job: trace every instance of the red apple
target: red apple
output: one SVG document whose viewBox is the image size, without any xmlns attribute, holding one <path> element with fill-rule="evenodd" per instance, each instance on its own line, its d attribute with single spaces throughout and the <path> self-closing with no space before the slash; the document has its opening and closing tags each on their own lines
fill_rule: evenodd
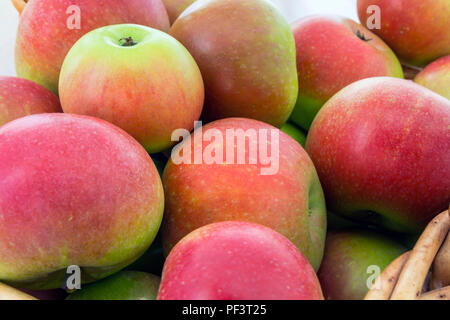
<svg viewBox="0 0 450 320">
<path fill-rule="evenodd" d="M 167 10 L 167 11 L 169 18 L 171 24 L 175 22 L 175 21 L 184 10 L 196 0 L 162 0 Z"/>
<path fill-rule="evenodd" d="M 164 171 L 163 180 L 166 197 L 165 223 L 163 229 L 163 244 L 166 255 L 178 241 L 193 230 L 210 223 L 231 220 L 238 220 L 259 223 L 280 232 L 297 246 L 317 271 L 322 257 L 326 227 L 326 210 L 321 186 L 312 162 L 300 144 L 279 129 L 259 121 L 242 118 L 229 118 L 216 121 L 196 130 L 190 139 L 186 139 L 176 147 Z M 178 151 L 185 153 L 192 152 L 187 158 L 191 161 L 179 162 L 174 157 Z M 222 155 L 221 161 L 212 161 L 204 157 L 213 153 Z M 271 157 L 267 162 L 260 155 L 268 149 Z M 262 134 L 267 138 L 269 146 L 258 136 Z M 205 156 L 199 161 L 195 161 L 199 152 Z M 211 138 L 210 134 L 218 134 L 216 138 Z M 238 162 L 238 155 L 242 155 L 242 161 Z M 234 131 L 236 139 L 229 133 Z"/>
<path fill-rule="evenodd" d="M 325 299 L 330 300 L 362 300 L 377 277 L 392 261 L 407 250 L 387 236 L 368 230 L 349 229 L 349 230 L 334 231 L 327 234 L 324 257 L 320 268 L 318 272 L 318 276 L 322 287 Z"/>
<path fill-rule="evenodd" d="M 64 112 L 88 115 L 104 119 L 122 128 L 140 142 L 149 152 L 154 153 L 164 150 L 173 145 L 171 135 L 174 130 L 181 128 L 192 130 L 195 121 L 200 117 L 204 100 L 204 89 L 202 77 L 197 64 L 187 50 L 176 40 L 166 33 L 144 26 L 126 24 L 109 26 L 97 29 L 83 36 L 71 49 L 65 59 L 61 71 L 59 87 L 61 102 Z"/>
<path fill-rule="evenodd" d="M 17 34 L 15 58 L 16 62 L 16 71 L 19 76 L 36 82 L 57 93 L 60 68 L 66 55 L 75 42 L 85 34 L 90 31 L 103 26 L 115 24 L 134 23 L 153 27 L 167 32 L 170 26 L 167 13 L 161 0 L 104 0 L 100 1 L 84 0 L 40 0 L 27 3 L 21 16 Z"/>
<path fill-rule="evenodd" d="M 200 68 L 205 82 L 206 98 L 203 118 L 209 121 L 230 117 L 246 117 L 266 122 L 278 127 L 284 124 L 292 112 L 298 93 L 298 82 L 296 74 L 294 39 L 288 22 L 277 8 L 269 0 L 197 0 L 177 19 L 170 30 L 170 34 L 180 41 L 194 57 Z"/>
<path fill-rule="evenodd" d="M 427 66 L 420 72 L 416 76 L 414 79 L 415 82 L 449 99 L 450 99 L 450 54 L 433 62 Z"/>
<path fill-rule="evenodd" d="M 242 222 L 222 222 L 208 225 L 194 231 L 180 241 L 168 257 L 165 264 L 158 296 L 158 300 L 279 300 L 318 300 L 323 299 L 321 288 L 313 269 L 301 252 L 287 239 L 275 231 L 257 224 Z"/>
<path fill-rule="evenodd" d="M 61 107 L 57 96 L 50 91 L 38 84 L 28 80 L 14 77 L 0 76 L 0 126 L 8 122 L 27 115 L 42 113 L 51 113 L 62 112 Z"/>
<path fill-rule="evenodd" d="M 375 18 L 379 19 L 379 30 L 375 24 L 372 31 L 382 38 L 404 62 L 417 66 L 423 66 L 440 57 L 450 54 L 450 35 L 449 28 L 450 6 L 450 1 L 446 0 L 434 0 L 430 1 L 418 0 L 358 0 L 358 15 L 362 24 L 369 28 L 375 22 Z"/>
<path fill-rule="evenodd" d="M 120 129 L 102 120 L 90 117 L 54 113 L 27 116 L 8 123 L 0 128 L 0 280 L 21 288 L 46 289 L 60 288 L 65 285 L 66 267 L 77 264 L 81 269 L 81 281 L 88 282 L 102 278 L 119 270 L 137 259 L 151 244 L 159 228 L 162 217 L 164 196 L 161 181 L 154 165 L 146 151 L 131 137 Z"/>
<path fill-rule="evenodd" d="M 350 19 L 333 16 L 311 16 L 295 22 L 292 26 L 296 44 L 297 58 L 297 68 L 299 83 L 299 94 L 295 108 L 290 119 L 308 131 L 314 117 L 325 102 L 341 89 L 354 82 L 361 79 L 378 76 L 384 76 L 403 77 L 402 67 L 392 50 L 378 37 L 373 33 Z"/>
<path fill-rule="evenodd" d="M 306 148 L 314 163 L 324 190 L 327 205 L 331 211 L 400 231 L 411 232 L 420 231 L 434 216 L 447 208 L 450 202 L 450 101 L 435 93 L 411 81 L 386 77 L 378 77 L 361 80 L 346 87 L 330 99 L 319 112 L 312 125 L 307 138 Z"/>
</svg>

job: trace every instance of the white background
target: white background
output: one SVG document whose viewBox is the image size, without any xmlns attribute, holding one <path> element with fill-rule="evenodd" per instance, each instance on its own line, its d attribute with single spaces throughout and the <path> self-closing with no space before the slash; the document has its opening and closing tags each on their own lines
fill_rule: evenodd
<svg viewBox="0 0 450 320">
<path fill-rule="evenodd" d="M 271 0 L 276 3 L 285 14 L 290 23 L 301 17 L 312 14 L 335 14 L 349 17 L 357 21 L 356 6 L 356 0 Z M 0 28 L 1 32 L 0 41 L 0 75 L 15 75 L 14 66 L 14 45 L 18 20 L 18 14 L 10 0 L 0 0 Z"/>
</svg>

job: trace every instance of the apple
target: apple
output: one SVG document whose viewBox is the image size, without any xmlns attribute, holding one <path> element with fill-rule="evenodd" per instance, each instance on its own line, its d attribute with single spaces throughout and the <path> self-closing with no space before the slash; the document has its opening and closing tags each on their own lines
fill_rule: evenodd
<svg viewBox="0 0 450 320">
<path fill-rule="evenodd" d="M 153 153 L 159 152 L 172 146 L 171 135 L 174 130 L 181 128 L 192 130 L 194 123 L 200 116 L 203 107 L 204 97 L 203 81 L 198 66 L 187 50 L 176 40 L 167 34 L 149 27 L 127 24 L 108 26 L 94 30 L 82 37 L 70 50 L 62 66 L 59 87 L 61 103 L 64 112 L 93 116 L 106 120 L 120 127 L 130 134 L 145 147 L 148 152 Z"/>
<path fill-rule="evenodd" d="M 160 282 L 160 277 L 148 273 L 135 271 L 121 271 L 109 277 L 88 285 L 70 294 L 65 300 L 156 300 L 156 299 Z"/>
<path fill-rule="evenodd" d="M 175 21 L 184 10 L 196 0 L 162 0 L 167 10 L 167 11 L 169 18 L 171 24 L 173 24 Z"/>
<path fill-rule="evenodd" d="M 84 116 L 51 113 L 27 116 L 8 123 L 0 128 L 0 280 L 17 287 L 39 290 L 63 287 L 68 265 L 78 265 L 81 269 L 81 281 L 86 282 L 97 280 L 118 271 L 138 258 L 151 244 L 159 228 L 162 219 L 164 200 L 162 184 L 157 171 L 150 157 L 136 141 L 122 130 L 102 120 Z"/>
<path fill-rule="evenodd" d="M 290 136 L 295 140 L 303 147 L 305 146 L 306 138 L 306 134 L 299 128 L 295 125 L 290 123 L 285 123 L 281 128 L 281 130 Z"/>
<path fill-rule="evenodd" d="M 163 174 L 163 183 L 166 197 L 165 208 L 165 220 L 163 224 L 163 248 L 167 255 L 176 243 L 193 230 L 210 223 L 231 220 L 238 220 L 259 223 L 280 232 L 296 245 L 309 260 L 315 269 L 319 267 L 322 256 L 326 230 L 326 210 L 322 189 L 313 164 L 306 152 L 296 141 L 280 130 L 268 124 L 256 120 L 243 118 L 230 118 L 215 121 L 195 130 L 190 139 L 185 139 L 175 148 Z M 222 159 L 207 159 L 208 154 L 222 154 Z M 265 151 L 272 156 L 265 160 L 260 154 Z M 185 159 L 178 159 L 178 153 L 186 154 Z M 203 159 L 198 159 L 196 153 L 204 154 Z M 211 139 L 210 134 L 216 134 L 219 136 Z"/>
<path fill-rule="evenodd" d="M 51 113 L 62 112 L 58 97 L 50 91 L 38 84 L 28 80 L 15 77 L 4 76 L 0 76 L 0 127 L 6 123 L 21 117 L 33 114 L 44 113 Z"/>
<path fill-rule="evenodd" d="M 66 291 L 62 289 L 41 290 L 33 290 L 21 289 L 21 291 L 34 297 L 38 299 L 39 300 L 50 300 L 55 301 L 60 300 L 64 300 L 67 296 L 68 295 Z"/>
<path fill-rule="evenodd" d="M 405 63 L 421 67 L 440 57 L 450 54 L 450 35 L 448 21 L 450 14 L 450 1 L 446 0 L 435 0 L 431 1 L 415 0 L 358 0 L 357 4 L 358 8 L 358 15 L 362 24 L 370 28 L 375 22 L 374 18 L 379 18 L 379 26 L 374 25 L 372 31 L 381 37 Z"/>
<path fill-rule="evenodd" d="M 406 251 L 404 247 L 387 236 L 369 230 L 349 229 L 347 230 L 329 232 L 327 235 L 324 257 L 318 273 L 319 278 L 325 299 L 330 300 L 362 300 L 377 277 L 392 261 Z"/>
<path fill-rule="evenodd" d="M 164 6 L 161 0 L 104 0 L 100 1 L 84 0 L 40 0 L 27 3 L 21 15 L 17 35 L 15 53 L 16 71 L 18 76 L 32 80 L 57 93 L 60 69 L 64 58 L 76 41 L 89 31 L 105 26 L 114 24 L 133 23 L 144 25 L 166 31 L 170 28 L 168 16 Z"/>
<path fill-rule="evenodd" d="M 327 206 L 333 212 L 397 231 L 414 233 L 422 230 L 433 217 L 447 208 L 450 201 L 450 133 L 450 101 L 439 95 L 411 81 L 388 77 L 377 77 L 358 81 L 341 90 L 326 103 L 315 118 L 307 137 L 306 148 L 317 170 L 325 195 Z"/>
<path fill-rule="evenodd" d="M 320 286 L 315 273 L 308 261 L 303 255 L 287 238 L 268 228 L 257 224 L 235 221 L 229 221 L 210 224 L 194 231 L 181 240 L 175 247 L 167 258 L 164 268 L 158 296 L 158 300 L 310 300 L 319 300 L 323 298 Z"/>
<path fill-rule="evenodd" d="M 294 107 L 298 92 L 298 83 L 296 72 L 294 39 L 288 23 L 279 10 L 269 0 L 198 0 L 184 11 L 171 27 L 170 34 L 180 41 L 194 57 L 199 66 L 205 81 L 206 95 L 204 112 L 202 119 L 209 121 L 230 117 L 242 117 L 255 119 L 280 127 L 286 122 Z"/>
<path fill-rule="evenodd" d="M 438 59 L 427 66 L 420 72 L 416 76 L 414 79 L 415 82 L 445 97 L 450 100 L 450 55 L 446 56 Z"/>
<path fill-rule="evenodd" d="M 403 77 L 402 67 L 392 50 L 376 35 L 359 24 L 350 19 L 334 16 L 324 16 L 319 15 L 303 18 L 292 24 L 293 31 L 296 44 L 298 81 L 299 81 L 299 95 L 293 112 L 290 119 L 304 129 L 308 130 L 315 116 L 325 102 L 341 89 L 355 81 L 370 77 L 381 76 Z"/>
</svg>

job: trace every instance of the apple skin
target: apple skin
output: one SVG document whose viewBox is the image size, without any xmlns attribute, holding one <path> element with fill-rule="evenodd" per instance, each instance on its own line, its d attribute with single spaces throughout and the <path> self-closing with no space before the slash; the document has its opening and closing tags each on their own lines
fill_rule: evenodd
<svg viewBox="0 0 450 320">
<path fill-rule="evenodd" d="M 322 257 L 326 230 L 326 210 L 322 189 L 313 164 L 306 152 L 298 143 L 286 134 L 272 126 L 256 120 L 241 118 L 230 118 L 215 121 L 203 127 L 203 136 L 208 129 L 218 130 L 226 137 L 226 129 L 245 130 L 277 129 L 279 133 L 279 171 L 272 175 L 261 175 L 261 168 L 265 167 L 259 160 L 255 165 L 248 162 L 244 164 L 210 164 L 206 163 L 176 164 L 170 158 L 163 175 L 163 183 L 166 196 L 165 211 L 165 219 L 163 225 L 163 247 L 166 255 L 179 240 L 193 230 L 209 223 L 231 220 L 238 220 L 259 223 L 271 228 L 285 236 L 297 246 L 317 270 Z M 192 137 L 191 155 L 194 159 L 194 150 L 204 150 L 213 143 L 222 148 L 225 157 L 227 148 L 238 148 L 239 144 L 235 140 L 231 147 L 227 145 L 226 138 L 221 141 L 206 142 L 207 138 L 203 137 L 203 144 Z M 246 160 L 249 154 L 249 144 L 245 143 Z M 259 144 L 254 138 L 249 137 L 252 143 Z M 268 141 L 274 143 L 269 135 Z M 190 143 L 187 139 L 181 143 Z"/>
<path fill-rule="evenodd" d="M 290 123 L 285 123 L 281 128 L 280 130 L 284 132 L 290 136 L 295 140 L 303 147 L 305 146 L 306 138 L 306 136 L 304 132 L 299 128 L 295 125 Z"/>
<path fill-rule="evenodd" d="M 28 2 L 21 15 L 17 35 L 15 51 L 16 72 L 18 76 L 32 80 L 57 93 L 60 68 L 66 55 L 77 40 L 90 31 L 100 27 L 114 24 L 133 23 L 149 26 L 167 32 L 170 27 L 168 16 L 165 8 L 161 0 L 105 0 L 101 1 L 83 0 L 41 0 Z M 73 12 L 66 13 L 69 7 L 77 5 L 80 10 L 80 29 L 66 27 L 74 16 Z"/>
<path fill-rule="evenodd" d="M 325 299 L 330 300 L 362 300 L 368 291 L 367 283 L 370 277 L 376 276 L 373 270 L 367 268 L 371 266 L 377 266 L 381 272 L 396 258 L 406 251 L 405 248 L 388 237 L 369 230 L 348 229 L 347 230 L 328 232 L 326 241 L 324 257 L 320 268 L 318 274 Z"/>
<path fill-rule="evenodd" d="M 119 270 L 137 259 L 151 244 L 159 228 L 162 219 L 164 200 L 162 184 L 157 171 L 150 157 L 138 143 L 122 130 L 100 119 L 83 116 L 53 113 L 27 116 L 8 123 L 0 128 L 0 240 L 0 280 L 17 287 L 39 290 L 59 288 L 63 286 L 67 266 L 80 265 L 83 284 L 100 279 Z"/>
<path fill-rule="evenodd" d="M 81 289 L 74 292 L 69 295 L 65 300 L 156 300 L 160 281 L 160 277 L 148 273 L 136 271 L 122 271 L 96 282 L 87 285 Z"/>
<path fill-rule="evenodd" d="M 366 78 L 378 76 L 389 76 L 403 78 L 403 73 L 401 65 L 394 53 L 379 37 L 364 27 L 350 19 L 334 16 L 322 16 L 305 17 L 292 24 L 296 44 L 298 81 L 299 81 L 299 95 L 293 112 L 290 119 L 304 129 L 308 130 L 315 116 L 324 103 L 342 88 L 356 81 Z M 363 37 L 357 35 L 358 30 L 366 40 L 360 39 Z"/>
<path fill-rule="evenodd" d="M 415 82 L 445 97 L 450 100 L 450 55 L 446 56 L 438 59 L 427 66 L 420 72 L 417 75 L 414 79 L 414 83 Z"/>
<path fill-rule="evenodd" d="M 358 16 L 362 24 L 367 26 L 367 20 L 373 13 L 367 14 L 367 8 L 372 5 L 376 5 L 380 8 L 381 20 L 381 29 L 373 29 L 373 32 L 380 36 L 393 50 L 401 60 L 409 64 L 421 67 L 440 57 L 450 54 L 450 34 L 448 25 L 448 21 L 450 14 L 450 2 L 447 0 L 435 0 L 431 1 L 415 0 L 358 0 L 357 4 L 358 8 Z"/>
<path fill-rule="evenodd" d="M 378 77 L 361 80 L 350 85 L 340 91 L 327 102 L 315 118 L 307 137 L 306 148 L 316 168 L 322 185 L 329 210 L 356 220 L 360 220 L 397 231 L 413 233 L 420 231 L 434 216 L 447 208 L 450 201 L 450 159 L 447 154 L 450 147 L 450 101 L 435 93 L 411 81 L 387 77 Z"/>
<path fill-rule="evenodd" d="M 162 0 L 166 8 L 169 18 L 171 24 L 173 24 L 175 21 L 186 8 L 190 5 L 196 1 L 197 0 Z"/>
<path fill-rule="evenodd" d="M 69 52 L 62 66 L 59 88 L 61 102 L 64 112 L 94 116 L 108 121 L 120 127 L 130 134 L 145 147 L 148 152 L 154 153 L 167 149 L 172 145 L 171 133 L 178 128 L 193 129 L 194 121 L 200 117 L 204 100 L 204 90 L 202 76 L 196 63 L 187 50 L 176 40 L 167 34 L 152 28 L 136 25 L 114 25 L 97 29 L 82 37 Z M 136 44 L 132 46 L 122 46 L 124 38 L 131 37 Z"/>
<path fill-rule="evenodd" d="M 316 274 L 306 258 L 288 239 L 273 230 L 258 224 L 236 221 L 228 221 L 208 225 L 194 231 L 181 240 L 172 251 L 168 257 L 164 266 L 161 284 L 157 300 L 314 300 L 322 300 L 323 296 Z"/>
<path fill-rule="evenodd" d="M 275 6 L 267 0 L 198 0 L 183 12 L 171 27 L 170 34 L 180 41 L 194 57 L 198 64 L 204 78 L 206 91 L 205 107 L 202 119 L 209 121 L 230 117 L 242 117 L 256 119 L 280 127 L 286 122 L 294 107 L 298 92 L 298 81 L 296 76 L 295 49 L 294 39 L 288 22 Z"/>
<path fill-rule="evenodd" d="M 0 76 L 0 126 L 18 118 L 33 114 L 44 113 L 51 113 L 62 112 L 58 97 L 50 91 L 38 84 L 28 80 L 16 77 Z"/>
</svg>

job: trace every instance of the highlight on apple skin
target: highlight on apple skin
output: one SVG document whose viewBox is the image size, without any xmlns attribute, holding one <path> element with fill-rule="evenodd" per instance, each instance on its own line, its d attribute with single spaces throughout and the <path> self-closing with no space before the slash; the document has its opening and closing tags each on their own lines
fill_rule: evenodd
<svg viewBox="0 0 450 320">
<path fill-rule="evenodd" d="M 0 126 L 18 118 L 33 114 L 46 113 L 53 113 L 62 112 L 61 106 L 58 97 L 46 88 L 29 80 L 15 77 L 5 76 L 0 76 Z"/>
<path fill-rule="evenodd" d="M 406 250 L 403 246 L 387 236 L 370 230 L 354 229 L 345 229 L 347 230 L 332 231 L 327 233 L 324 256 L 322 263 L 318 272 L 318 276 L 324 296 L 326 300 L 362 300 L 366 294 L 379 273 Z"/>
<path fill-rule="evenodd" d="M 403 78 L 403 73 L 401 65 L 394 53 L 379 37 L 364 27 L 350 19 L 337 16 L 315 15 L 300 19 L 292 24 L 292 28 L 296 45 L 297 67 L 299 86 L 299 93 L 295 108 L 289 119 L 304 129 L 308 130 L 316 114 L 327 100 L 344 87 L 356 81 L 366 78 L 378 76 L 389 76 Z"/>
<path fill-rule="evenodd" d="M 80 265 L 83 283 L 98 280 L 119 270 L 137 259 L 151 244 L 159 228 L 162 219 L 164 200 L 162 184 L 157 171 L 149 156 L 137 142 L 122 130 L 102 120 L 84 116 L 53 113 L 27 116 L 8 123 L 0 128 L 0 239 L 0 280 L 18 287 L 39 290 L 63 287 L 67 266 Z"/>
<path fill-rule="evenodd" d="M 205 82 L 206 94 L 205 106 L 202 119 L 209 121 L 230 117 L 243 117 L 259 120 L 281 128 L 292 112 L 298 93 L 298 83 L 296 72 L 294 39 L 287 20 L 269 0 L 197 0 L 183 12 L 170 29 L 170 34 L 180 41 L 191 53 L 199 66 Z"/>
<path fill-rule="evenodd" d="M 445 97 L 450 100 L 450 55 L 440 58 L 428 65 L 421 71 L 418 73 L 414 79 L 414 83 L 415 82 Z"/>
<path fill-rule="evenodd" d="M 286 238 L 273 230 L 258 224 L 235 221 L 231 221 L 210 224 L 196 230 L 185 237 L 176 245 L 169 255 L 165 264 L 158 296 L 158 300 L 285 300 L 321 300 L 323 297 L 317 276 L 308 261 L 298 249 Z"/>
<path fill-rule="evenodd" d="M 65 59 L 61 71 L 59 89 L 61 102 L 64 112 L 93 116 L 106 120 L 122 128 L 140 142 L 149 153 L 160 152 L 172 146 L 171 134 L 174 130 L 182 128 L 192 131 L 195 121 L 200 117 L 204 100 L 204 87 L 201 73 L 195 61 L 183 45 L 169 35 L 158 30 L 143 26 L 126 24 L 102 27 L 83 36 L 71 49 Z"/>
<path fill-rule="evenodd" d="M 332 212 L 397 231 L 415 233 L 420 231 L 433 217 L 447 208 L 450 201 L 450 159 L 447 154 L 450 149 L 450 101 L 443 97 L 411 81 L 387 77 L 377 77 L 358 81 L 341 90 L 328 101 L 317 115 L 307 136 L 306 149 L 316 167 L 325 195 L 327 206 Z"/>
<path fill-rule="evenodd" d="M 367 27 L 370 16 L 374 14 L 374 10 L 368 10 L 369 6 L 377 6 L 379 9 L 380 26 L 371 30 L 378 35 L 389 45 L 402 61 L 408 64 L 421 67 L 443 56 L 450 54 L 450 35 L 448 21 L 450 14 L 450 1 L 446 0 L 435 0 L 431 1 L 415 0 L 358 0 L 357 3 L 359 20 Z"/>
<path fill-rule="evenodd" d="M 183 11 L 196 1 L 197 0 L 162 0 L 166 8 L 169 18 L 171 24 L 173 24 Z"/>
<path fill-rule="evenodd" d="M 319 267 L 322 256 L 326 230 L 326 209 L 322 189 L 312 161 L 302 147 L 288 135 L 273 126 L 256 120 L 243 118 L 229 118 L 212 122 L 202 127 L 202 133 L 193 133 L 190 140 L 184 140 L 178 146 L 184 153 L 184 148 L 191 151 L 191 163 L 174 163 L 172 155 L 165 169 L 163 179 L 166 201 L 165 219 L 163 225 L 163 245 L 166 255 L 179 240 L 193 230 L 209 223 L 231 220 L 238 220 L 259 223 L 271 228 L 285 236 L 296 245 L 309 260 L 315 269 Z M 262 168 L 268 167 L 259 156 L 253 164 L 248 160 L 241 164 L 236 161 L 232 164 L 227 159 L 222 163 L 210 163 L 204 160 L 195 164 L 195 149 L 207 154 L 213 146 L 217 150 L 223 150 L 224 159 L 228 150 L 236 150 L 249 159 L 254 157 L 252 150 L 255 145 L 258 150 L 269 148 L 257 137 L 261 130 L 267 130 L 267 143 L 272 146 L 277 144 L 279 148 L 277 158 L 272 162 L 279 161 L 278 170 L 272 174 L 262 175 Z M 239 138 L 231 140 L 226 136 L 229 130 L 242 131 L 244 144 L 239 143 Z M 207 134 L 214 131 L 221 133 L 225 139 L 209 139 Z M 279 138 L 274 138 L 269 130 L 276 130 Z M 269 152 L 277 153 L 277 149 Z M 250 131 L 257 132 L 254 136 Z"/>
<path fill-rule="evenodd" d="M 100 1 L 84 0 L 41 0 L 28 2 L 20 17 L 15 49 L 15 61 L 17 76 L 37 82 L 57 94 L 60 69 L 66 55 L 77 40 L 90 31 L 104 26 L 117 24 L 134 23 L 151 27 L 167 32 L 170 26 L 167 12 L 161 0 L 104 0 Z"/>
</svg>

